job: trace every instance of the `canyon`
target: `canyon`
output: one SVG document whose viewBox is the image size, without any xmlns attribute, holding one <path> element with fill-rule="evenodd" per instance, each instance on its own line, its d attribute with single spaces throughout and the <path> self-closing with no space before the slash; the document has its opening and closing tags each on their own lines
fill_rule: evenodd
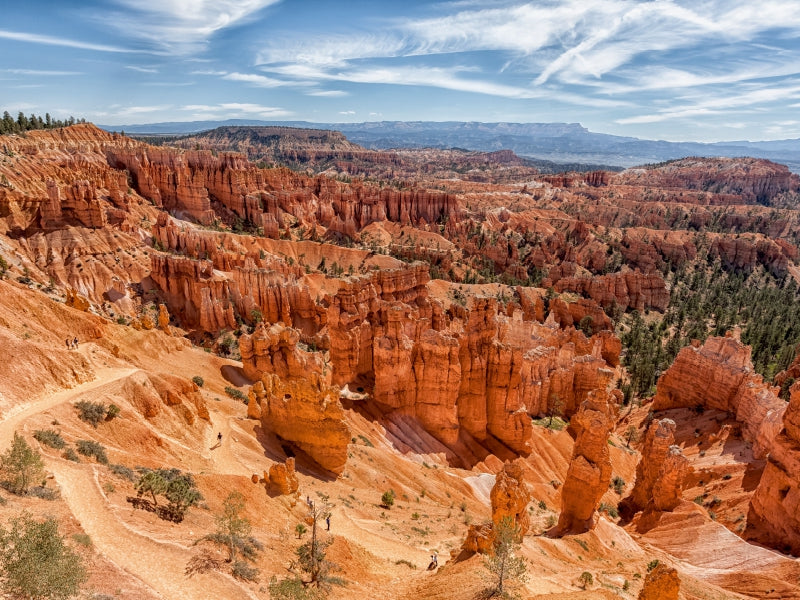
<svg viewBox="0 0 800 600">
<path fill-rule="evenodd" d="M 264 581 L 284 575 L 312 506 L 329 506 L 330 554 L 351 586 L 329 591 L 333 598 L 372 598 L 394 584 L 393 598 L 450 598 L 455 586 L 469 596 L 481 592 L 481 554 L 493 554 L 496 528 L 506 518 L 517 526 L 516 550 L 529 564 L 522 597 L 771 598 L 800 598 L 797 523 L 799 389 L 793 340 L 787 339 L 766 373 L 756 370 L 765 351 L 751 329 L 756 307 L 725 331 L 714 330 L 733 310 L 718 308 L 698 339 L 678 336 L 669 368 L 654 373 L 651 394 L 630 387 L 637 354 L 632 332 L 678 331 L 676 294 L 717 273 L 733 278 L 757 277 L 770 290 L 797 290 L 800 180 L 785 167 L 759 159 L 686 159 L 620 171 L 545 173 L 509 152 L 368 151 L 335 132 L 221 130 L 215 137 L 151 144 L 80 123 L 71 127 L 0 137 L 0 335 L 9 359 L 0 379 L 0 435 L 8 444 L 17 430 L 36 443 L 61 499 L 54 502 L 60 523 L 95 540 L 90 585 L 107 594 L 118 577 L 128 598 L 179 597 L 173 579 L 186 580 L 186 597 L 202 597 L 205 587 L 224 597 L 270 597 L 267 588 L 216 572 L 183 577 L 196 538 L 213 529 L 215 513 L 232 490 L 248 499 L 244 511 L 265 547 L 256 562 Z M 71 442 L 92 439 L 107 447 L 114 466 L 181 469 L 192 475 L 205 500 L 178 526 L 126 506 L 135 484 L 101 463 L 71 461 L 30 435 L 53 426 Z M 72 404 L 83 399 L 116 404 L 122 415 L 92 427 L 78 418 Z M 166 557 L 159 567 L 122 555 L 115 537 Z M 0 507 L 4 519 L 19 505 L 40 514 L 43 500 L 27 497 Z M 596 588 L 583 590 L 575 571 L 595 573 Z M 432 572 L 423 570 L 431 553 L 451 556 Z"/>
</svg>

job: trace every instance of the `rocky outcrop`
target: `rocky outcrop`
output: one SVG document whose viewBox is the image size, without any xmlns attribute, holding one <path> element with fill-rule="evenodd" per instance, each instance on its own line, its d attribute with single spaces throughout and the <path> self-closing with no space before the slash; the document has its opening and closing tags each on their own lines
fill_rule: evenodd
<svg viewBox="0 0 800 600">
<path fill-rule="evenodd" d="M 692 157 L 666 163 L 649 169 L 631 169 L 615 177 L 614 182 L 626 181 L 654 187 L 690 189 L 707 191 L 719 194 L 736 194 L 744 202 L 768 204 L 782 193 L 800 190 L 800 179 L 785 166 L 761 159 L 743 158 L 702 158 Z"/>
<path fill-rule="evenodd" d="M 600 499 L 607 490 L 611 478 L 612 468 L 608 446 L 608 437 L 616 421 L 619 399 L 613 394 L 601 389 L 590 393 L 570 422 L 570 427 L 576 434 L 573 453 L 564 484 L 561 489 L 561 512 L 556 530 L 557 534 L 586 532 L 594 526 L 594 515 Z"/>
<path fill-rule="evenodd" d="M 657 511 L 671 511 L 679 505 L 687 476 L 692 470 L 688 460 L 683 454 L 681 448 L 676 445 L 671 445 L 661 465 L 656 479 L 653 486 L 652 499 L 653 508 Z"/>
<path fill-rule="evenodd" d="M 512 526 L 517 529 L 517 541 L 521 542 L 530 527 L 530 520 L 527 508 L 533 497 L 530 489 L 524 479 L 524 466 L 521 459 L 511 462 L 506 462 L 503 468 L 496 476 L 495 482 L 490 493 L 492 516 L 492 522 L 483 524 L 471 525 L 468 529 L 466 538 L 461 549 L 468 554 L 479 553 L 485 554 L 491 552 L 494 544 L 494 533 L 501 522 L 510 518 Z"/>
<path fill-rule="evenodd" d="M 624 310 L 630 308 L 642 311 L 648 308 L 661 311 L 665 310 L 669 302 L 669 291 L 663 278 L 659 273 L 646 274 L 639 271 L 628 271 L 592 277 L 565 277 L 553 281 L 555 288 L 558 292 L 569 291 L 585 295 L 604 307 L 609 307 L 614 303 Z"/>
<path fill-rule="evenodd" d="M 306 377 L 283 380 L 273 374 L 265 374 L 261 380 L 265 394 L 260 400 L 262 427 L 273 432 L 282 439 L 297 446 L 323 468 L 337 474 L 341 474 L 345 466 L 351 435 L 344 419 L 344 413 L 339 401 L 339 391 L 325 382 L 321 375 L 311 372 Z"/>
<path fill-rule="evenodd" d="M 502 470 L 496 476 L 495 483 L 490 493 L 492 512 L 492 521 L 495 527 L 506 518 L 510 518 L 519 530 L 519 540 L 527 533 L 530 527 L 530 520 L 527 508 L 533 497 L 530 489 L 524 479 L 524 468 L 521 458 L 516 461 L 507 462 Z"/>
<path fill-rule="evenodd" d="M 660 563 L 646 575 L 644 585 L 638 596 L 638 600 L 679 600 L 680 582 L 676 569 Z"/>
<path fill-rule="evenodd" d="M 666 459 L 674 442 L 675 422 L 670 419 L 661 419 L 652 421 L 646 433 L 641 449 L 641 456 L 636 469 L 636 479 L 630 498 L 639 510 L 645 508 L 653 498 L 653 489 L 659 477 L 660 470 Z"/>
<path fill-rule="evenodd" d="M 684 484 L 691 469 L 688 459 L 683 455 L 681 448 L 673 444 L 676 425 L 671 419 L 660 419 L 652 422 L 647 432 L 641 450 L 641 457 L 636 470 L 636 481 L 628 502 L 635 510 L 650 509 L 661 511 L 672 511 L 680 502 Z"/>
<path fill-rule="evenodd" d="M 656 395 L 653 402 L 653 410 L 662 410 L 674 408 L 693 408 L 697 406 L 728 412 L 742 424 L 743 437 L 754 444 L 754 453 L 759 457 L 769 452 L 769 443 L 779 427 L 780 419 L 785 409 L 785 403 L 777 397 L 778 390 L 765 383 L 762 377 L 754 372 L 751 360 L 751 349 L 733 337 L 709 337 L 702 346 L 692 345 L 681 350 L 672 365 L 658 380 Z"/>
<path fill-rule="evenodd" d="M 795 384 L 791 390 L 791 398 L 783 418 L 783 428 L 773 442 L 765 469 L 750 503 L 745 536 L 796 556 L 800 555 L 800 384 Z"/>
<path fill-rule="evenodd" d="M 278 323 L 268 326 L 260 321 L 251 335 L 240 336 L 239 345 L 245 376 L 253 380 L 258 380 L 265 374 L 274 374 L 283 379 L 303 377 L 313 372 L 321 373 L 324 367 L 324 358 L 321 353 L 308 352 L 298 346 L 301 332 Z"/>
<path fill-rule="evenodd" d="M 279 495 L 292 495 L 298 493 L 299 483 L 295 470 L 295 459 L 289 456 L 284 463 L 275 463 L 270 468 L 268 474 L 265 474 L 265 479 L 268 483 L 269 488 L 276 491 Z"/>
</svg>

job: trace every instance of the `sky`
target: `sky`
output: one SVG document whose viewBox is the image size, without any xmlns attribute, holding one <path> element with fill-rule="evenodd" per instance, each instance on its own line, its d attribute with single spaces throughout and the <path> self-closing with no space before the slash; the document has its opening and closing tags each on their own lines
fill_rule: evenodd
<svg viewBox="0 0 800 600">
<path fill-rule="evenodd" d="M 321 122 L 403 121 L 578 122 L 595 132 L 674 141 L 770 140 L 800 137 L 800 0 L 541 0 L 533 2 L 497 0 L 440 2 L 413 0 L 6 0 L 0 30 L 0 110 L 81 118 L 106 125 L 237 118 Z"/>
</svg>

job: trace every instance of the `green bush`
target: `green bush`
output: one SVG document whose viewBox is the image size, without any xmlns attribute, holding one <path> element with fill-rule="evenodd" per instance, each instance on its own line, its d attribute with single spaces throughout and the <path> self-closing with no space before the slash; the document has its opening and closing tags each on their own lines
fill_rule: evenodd
<svg viewBox="0 0 800 600">
<path fill-rule="evenodd" d="M 659 559 L 655 559 L 647 563 L 647 571 L 650 572 L 657 567 L 660 563 Z"/>
<path fill-rule="evenodd" d="M 110 464 L 109 468 L 111 472 L 120 477 L 128 480 L 132 482 L 138 480 L 133 470 L 126 466 L 119 464 Z"/>
<path fill-rule="evenodd" d="M 3 576 L 3 589 L 15 597 L 37 600 L 66 600 L 78 594 L 81 584 L 88 578 L 81 557 L 64 543 L 64 539 L 59 535 L 57 521 L 51 517 L 43 521 L 38 521 L 26 513 L 19 517 L 11 519 L 8 528 L 0 528 L 0 570 Z"/>
<path fill-rule="evenodd" d="M 232 566 L 232 575 L 236 578 L 241 580 L 254 582 L 258 580 L 259 569 L 252 567 L 243 561 L 235 561 Z"/>
<path fill-rule="evenodd" d="M 109 462 L 107 455 L 106 455 L 104 446 L 97 442 L 92 440 L 78 440 L 76 443 L 78 453 L 85 456 L 94 457 L 99 464 L 107 465 Z"/>
<path fill-rule="evenodd" d="M 97 428 L 98 424 L 106 418 L 106 410 L 105 404 L 83 400 L 78 402 L 74 405 L 78 412 L 79 418 L 84 421 L 90 423 L 93 427 Z"/>
<path fill-rule="evenodd" d="M 613 490 L 620 496 L 624 491 L 626 484 L 625 480 L 619 476 L 614 476 L 612 480 Z"/>
<path fill-rule="evenodd" d="M 3 479 L 3 486 L 11 492 L 17 494 L 25 494 L 34 483 L 41 481 L 44 474 L 44 464 L 40 454 L 29 445 L 22 436 L 15 432 L 11 446 L 0 458 L 0 469 Z"/>
<path fill-rule="evenodd" d="M 202 388 L 204 385 L 204 380 L 201 376 L 197 375 L 196 375 L 192 377 L 192 381 L 199 387 Z"/>
<path fill-rule="evenodd" d="M 394 504 L 396 496 L 394 491 L 390 489 L 382 494 L 381 501 L 381 505 L 387 508 L 391 508 Z"/>
<path fill-rule="evenodd" d="M 226 386 L 225 391 L 228 395 L 234 399 L 239 400 L 247 404 L 248 400 L 246 395 L 241 391 L 231 386 Z"/>
<path fill-rule="evenodd" d="M 106 408 L 105 420 L 109 421 L 114 419 L 120 414 L 121 410 L 118 406 L 112 403 Z"/>
<path fill-rule="evenodd" d="M 80 462 L 80 458 L 72 447 L 67 447 L 62 454 L 62 458 L 69 460 L 73 462 Z"/>
<path fill-rule="evenodd" d="M 55 449 L 63 449 L 66 444 L 65 440 L 61 437 L 60 433 L 53 430 L 36 430 L 33 435 L 34 439 L 45 445 Z"/>
</svg>

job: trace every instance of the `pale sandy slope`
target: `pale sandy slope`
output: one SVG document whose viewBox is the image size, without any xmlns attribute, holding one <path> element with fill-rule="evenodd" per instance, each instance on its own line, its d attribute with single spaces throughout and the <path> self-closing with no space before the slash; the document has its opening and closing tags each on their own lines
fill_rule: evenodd
<svg viewBox="0 0 800 600">
<path fill-rule="evenodd" d="M 182 576 L 184 568 L 191 555 L 190 549 L 179 545 L 159 542 L 126 527 L 112 512 L 95 477 L 94 466 L 87 464 L 76 464 L 57 458 L 47 459 L 47 466 L 54 474 L 65 501 L 85 532 L 90 536 L 96 549 L 110 561 L 139 580 L 155 594 L 166 599 L 228 598 L 233 599 L 251 599 L 256 597 L 231 577 L 217 573 L 196 576 L 190 579 Z M 46 396 L 17 407 L 11 414 L 4 415 L 0 424 L 0 447 L 8 447 L 16 430 L 20 429 L 29 417 L 76 399 L 102 399 L 104 390 L 138 371 L 130 368 L 98 369 L 96 380 Z M 230 456 L 226 454 L 224 462 L 230 467 Z"/>
</svg>

